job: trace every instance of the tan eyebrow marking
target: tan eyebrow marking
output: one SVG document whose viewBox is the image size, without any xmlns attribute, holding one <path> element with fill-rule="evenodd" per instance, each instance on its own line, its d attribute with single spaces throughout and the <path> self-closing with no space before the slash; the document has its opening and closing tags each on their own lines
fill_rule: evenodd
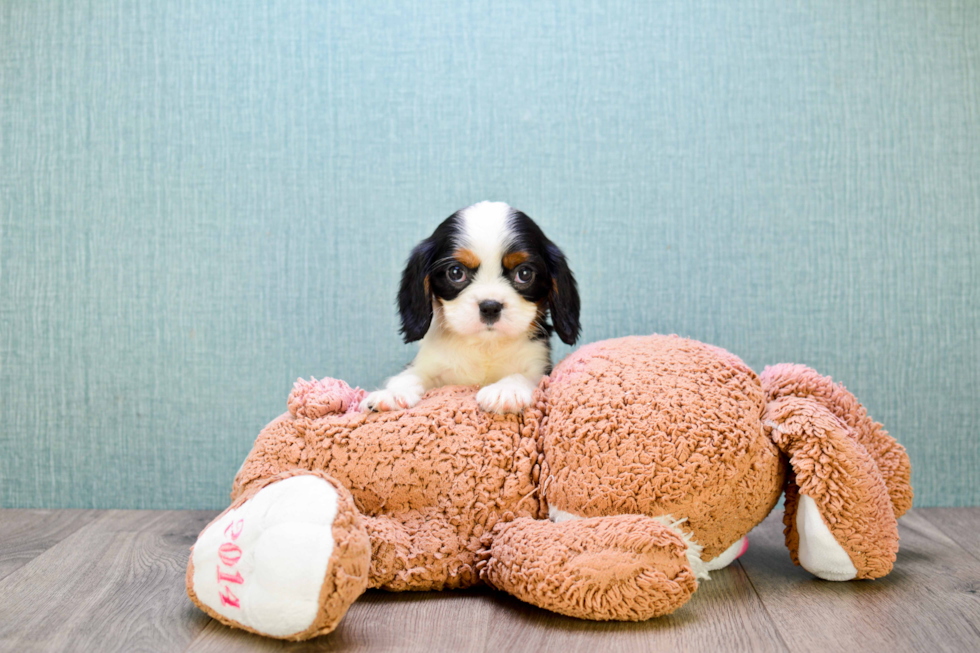
<svg viewBox="0 0 980 653">
<path fill-rule="evenodd" d="M 504 256 L 502 260 L 503 266 L 507 269 L 512 269 L 529 259 L 527 252 L 521 251 L 516 252 L 512 252 Z"/>
<path fill-rule="evenodd" d="M 478 268 L 481 262 L 474 252 L 465 248 L 461 248 L 455 252 L 455 258 L 461 263 L 470 269 L 474 269 Z"/>
</svg>

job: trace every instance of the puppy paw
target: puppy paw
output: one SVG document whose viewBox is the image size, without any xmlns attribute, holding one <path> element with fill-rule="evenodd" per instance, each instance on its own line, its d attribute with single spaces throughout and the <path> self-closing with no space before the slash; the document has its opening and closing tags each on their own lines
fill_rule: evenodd
<svg viewBox="0 0 980 653">
<path fill-rule="evenodd" d="M 420 401 L 423 390 L 419 388 L 401 388 L 394 390 L 385 389 L 372 392 L 361 402 L 359 407 L 362 412 L 382 412 L 410 408 L 414 406 Z"/>
<path fill-rule="evenodd" d="M 520 413 L 531 403 L 533 389 L 525 379 L 514 379 L 508 377 L 497 382 L 482 388 L 477 394 L 476 399 L 480 408 L 488 412 L 503 413 Z"/>
</svg>

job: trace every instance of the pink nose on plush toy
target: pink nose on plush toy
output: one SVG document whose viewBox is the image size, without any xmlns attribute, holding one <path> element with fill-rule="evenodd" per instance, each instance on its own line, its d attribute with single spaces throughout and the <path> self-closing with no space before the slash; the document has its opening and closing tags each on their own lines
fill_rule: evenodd
<svg viewBox="0 0 980 653">
<path fill-rule="evenodd" d="M 359 404 L 367 393 L 359 388 L 351 388 L 348 384 L 341 380 L 326 377 L 320 380 L 312 379 L 308 380 L 300 379 L 296 381 L 287 401 L 288 410 L 295 416 L 314 419 L 330 414 L 338 414 L 357 411 Z"/>
</svg>

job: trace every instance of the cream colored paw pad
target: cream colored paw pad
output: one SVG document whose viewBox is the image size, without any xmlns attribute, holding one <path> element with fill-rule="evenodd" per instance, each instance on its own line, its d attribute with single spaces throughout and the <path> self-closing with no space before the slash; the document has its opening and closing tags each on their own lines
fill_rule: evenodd
<svg viewBox="0 0 980 653">
<path fill-rule="evenodd" d="M 293 476 L 264 488 L 237 509 L 230 511 L 203 532 L 194 547 L 192 558 L 194 567 L 193 588 L 200 601 L 219 614 L 265 634 L 282 637 L 301 632 L 311 626 L 319 609 L 319 595 L 334 546 L 332 527 L 337 511 L 338 497 L 336 490 L 326 481 L 316 476 Z"/>
<path fill-rule="evenodd" d="M 801 566 L 814 575 L 824 580 L 839 581 L 851 580 L 856 577 L 857 571 L 848 554 L 836 540 L 824 521 L 816 503 L 811 497 L 800 494 L 796 517 L 796 525 L 799 538 L 798 556 Z"/>
</svg>

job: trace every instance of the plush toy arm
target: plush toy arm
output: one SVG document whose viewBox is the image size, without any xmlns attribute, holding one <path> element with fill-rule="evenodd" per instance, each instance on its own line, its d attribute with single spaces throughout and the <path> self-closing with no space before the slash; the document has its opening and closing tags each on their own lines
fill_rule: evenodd
<svg viewBox="0 0 980 653">
<path fill-rule="evenodd" d="M 363 517 L 371 543 L 372 551 L 369 579 L 370 587 L 394 591 L 419 590 L 439 590 L 469 587 L 477 583 L 479 579 L 475 567 L 479 540 L 469 541 L 460 537 L 456 528 L 442 515 L 432 511 Z"/>
<path fill-rule="evenodd" d="M 524 601 L 555 612 L 584 619 L 638 621 L 673 612 L 688 600 L 697 587 L 697 581 L 687 559 L 687 545 L 681 536 L 659 521 L 640 515 L 618 515 L 553 523 L 549 521 L 524 518 L 497 524 L 488 538 L 479 563 L 481 578 L 490 585 L 508 592 Z"/>
<path fill-rule="evenodd" d="M 886 575 L 892 568 L 898 548 L 897 520 L 885 481 L 874 459 L 846 425 L 826 407 L 809 397 L 783 397 L 768 404 L 764 414 L 764 425 L 773 441 L 789 459 L 791 470 L 787 483 L 784 519 L 786 542 L 794 561 L 815 575 L 828 580 L 841 580 L 877 578 Z"/>
</svg>

